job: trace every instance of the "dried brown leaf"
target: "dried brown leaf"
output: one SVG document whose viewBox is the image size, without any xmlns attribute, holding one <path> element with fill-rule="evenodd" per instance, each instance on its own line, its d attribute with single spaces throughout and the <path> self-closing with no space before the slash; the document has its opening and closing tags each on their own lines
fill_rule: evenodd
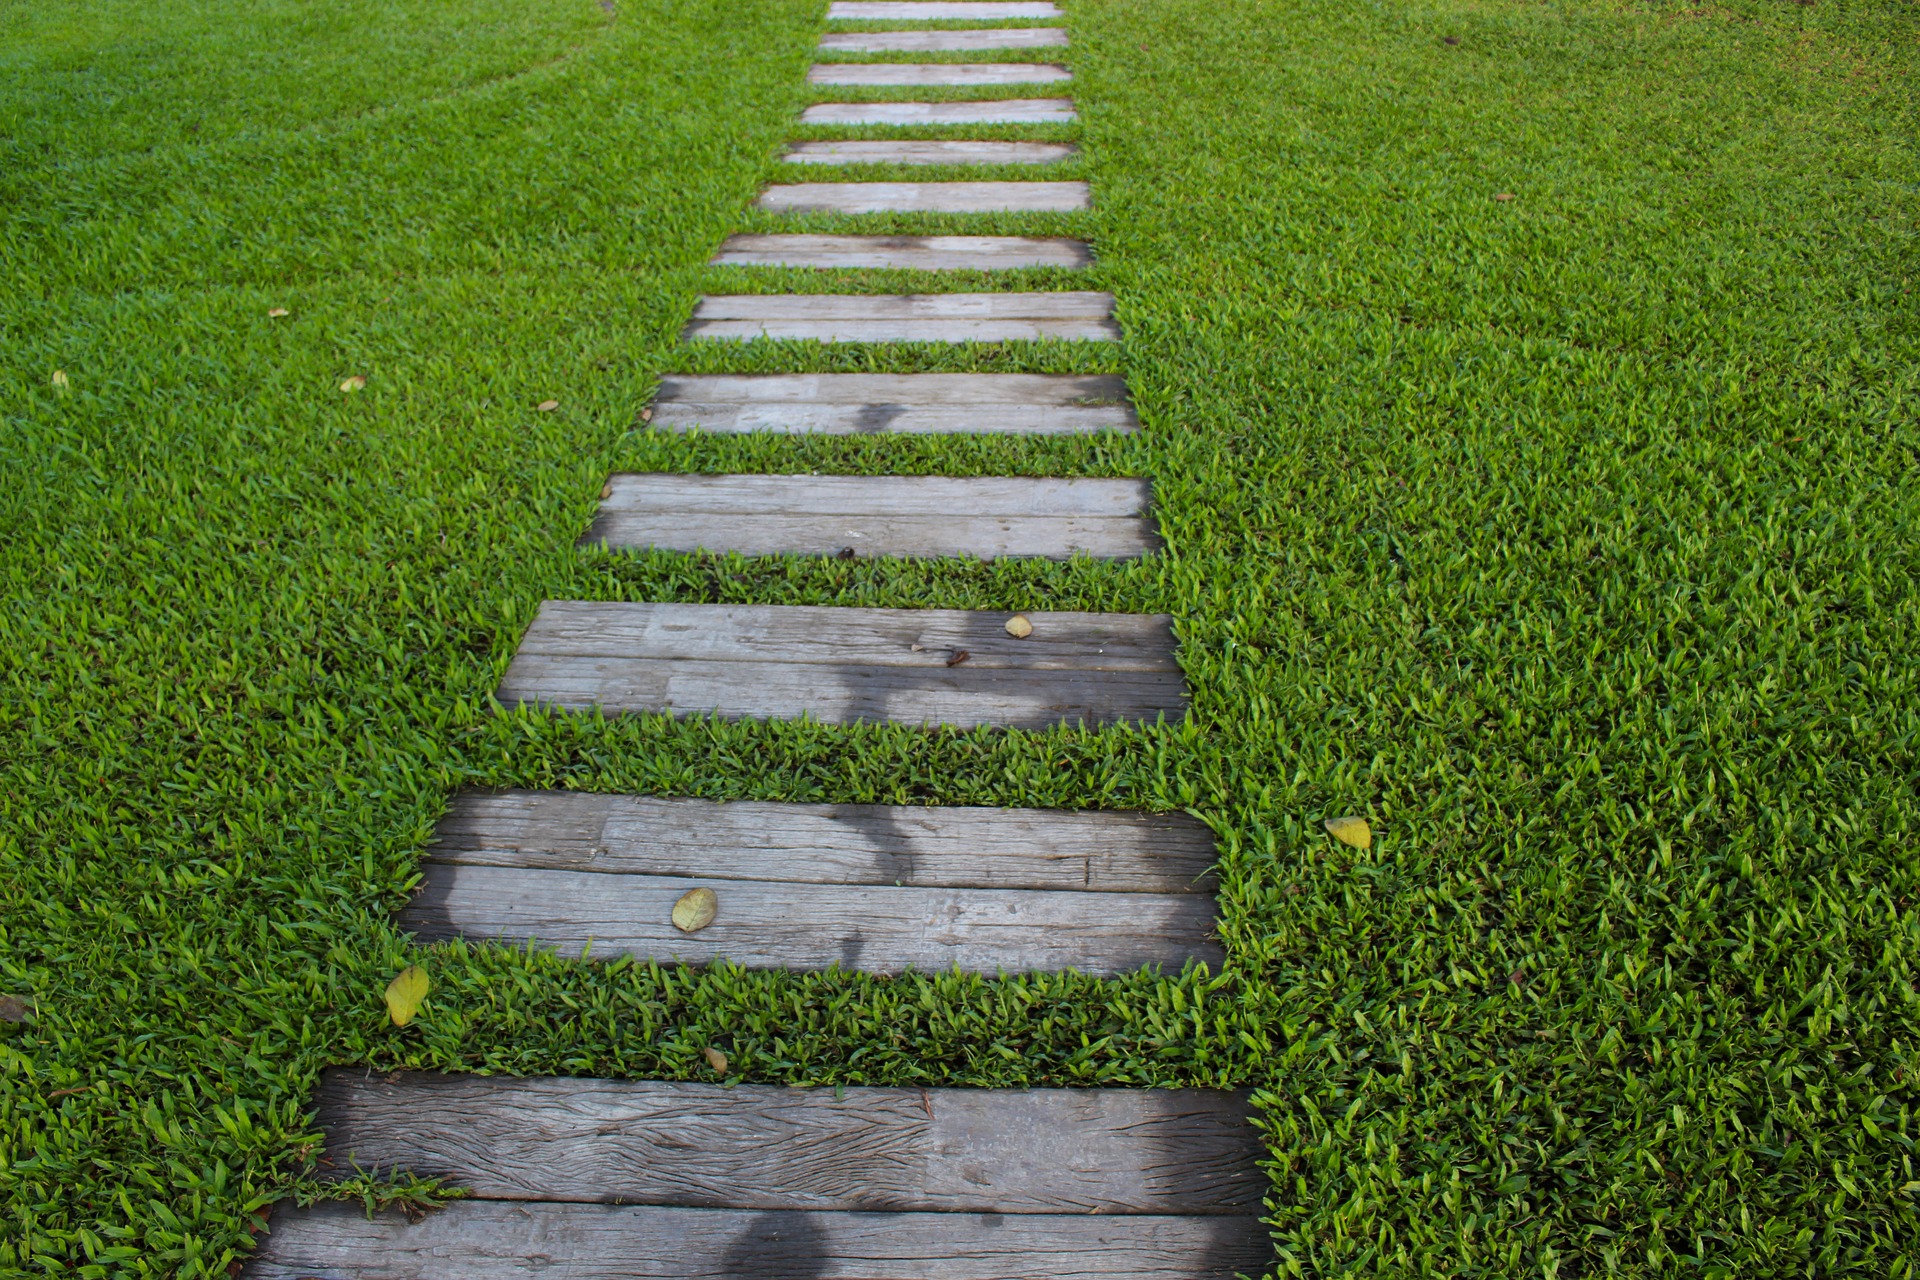
<svg viewBox="0 0 1920 1280">
<path fill-rule="evenodd" d="M 1033 631 L 1033 626 L 1030 620 L 1023 614 L 1018 614 L 1011 617 L 1005 624 L 1005 631 L 1012 637 L 1022 639 L 1029 637 Z"/>
<path fill-rule="evenodd" d="M 727 1055 L 715 1047 L 709 1046 L 704 1049 L 703 1053 L 708 1063 L 716 1073 L 724 1076 L 727 1072 L 729 1064 Z"/>
</svg>

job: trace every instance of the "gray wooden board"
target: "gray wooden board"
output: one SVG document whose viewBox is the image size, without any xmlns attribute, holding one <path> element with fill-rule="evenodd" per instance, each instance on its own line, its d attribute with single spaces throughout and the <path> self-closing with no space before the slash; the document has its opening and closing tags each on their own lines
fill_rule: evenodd
<svg viewBox="0 0 1920 1280">
<path fill-rule="evenodd" d="M 1068 212 L 1086 209 L 1090 204 L 1089 186 L 1086 182 L 987 181 L 983 182 L 883 182 L 779 184 L 768 187 L 756 202 L 761 209 L 786 212 L 815 211 L 851 214 L 885 212 Z"/>
<path fill-rule="evenodd" d="M 817 64 L 809 68 L 809 83 L 827 85 L 904 86 L 968 86 L 1058 82 L 1072 79 L 1067 67 L 1055 64 L 988 62 L 984 63 L 839 63 Z"/>
<path fill-rule="evenodd" d="M 1121 334 L 1112 316 L 1113 296 L 1104 292 L 1064 291 L 1036 293 L 964 293 L 897 295 L 757 294 L 702 296 L 684 333 L 686 339 L 746 341 L 758 338 L 816 340 L 826 342 L 996 342 L 1054 339 L 1116 342 Z"/>
<path fill-rule="evenodd" d="M 980 165 L 1057 163 L 1074 157 L 1078 151 L 1074 144 L 1003 141 L 932 140 L 875 141 L 815 141 L 793 143 L 782 158 L 787 163 L 817 165 L 897 164 L 904 165 Z"/>
<path fill-rule="evenodd" d="M 1173 893 L 1210 891 L 1216 852 L 1207 826 L 1184 814 L 930 806 L 828 805 L 696 799 L 582 792 L 517 790 L 460 792 L 439 824 L 428 857 L 433 863 L 747 880 L 965 888 L 1080 890 L 1099 893 Z"/>
<path fill-rule="evenodd" d="M 1005 613 L 769 606 L 547 601 L 528 631 L 496 694 L 503 704 L 537 703 L 610 712 L 709 713 L 728 718 L 793 718 L 808 714 L 827 724 L 887 720 L 904 723 L 1043 728 L 1066 723 L 1178 719 L 1186 713 L 1186 688 L 1174 656 L 1169 620 L 1165 616 L 1032 612 L 1033 635 L 1019 641 L 1005 634 Z"/>
<path fill-rule="evenodd" d="M 827 33 L 822 36 L 818 49 L 833 52 L 926 52 L 971 51 L 1066 47 L 1069 43 L 1067 31 L 1062 28 L 1041 27 L 962 30 L 905 30 Z"/>
<path fill-rule="evenodd" d="M 1253 1216 L 1029 1215 L 767 1211 L 545 1202 L 457 1201 L 412 1222 L 395 1209 L 370 1217 L 360 1203 L 323 1202 L 302 1210 L 286 1203 L 275 1210 L 260 1251 L 241 1273 L 250 1280 L 521 1280 L 551 1272 L 568 1280 L 919 1280 L 1229 1280 L 1237 1274 L 1261 1275 L 1272 1266 L 1273 1251 L 1260 1220 Z"/>
<path fill-rule="evenodd" d="M 921 21 L 948 20 L 998 20 L 1035 17 L 1061 17 L 1064 13 L 1050 0 L 833 0 L 828 9 L 828 20 L 898 20 Z"/>
<path fill-rule="evenodd" d="M 329 1177 L 350 1177 L 358 1167 L 444 1177 L 483 1199 L 678 1205 L 703 1208 L 1029 1214 L 1237 1214 L 1258 1213 L 1269 1184 L 1257 1163 L 1263 1153 L 1246 1094 L 1202 1089 L 991 1089 L 848 1087 L 841 1089 L 554 1077 L 508 1078 L 337 1068 L 323 1072 L 315 1097 Z"/>
<path fill-rule="evenodd" d="M 653 408 L 652 427 L 672 431 L 819 433 L 824 434 L 1014 433 L 1059 434 L 1107 430 L 1129 432 L 1139 427 L 1122 378 L 1109 375 L 932 374 L 902 375 L 846 374 L 674 376 L 663 379 Z"/>
<path fill-rule="evenodd" d="M 1154 966 L 1177 973 L 1189 959 L 1220 969 L 1225 954 L 1211 936 L 1216 908 L 1206 894 L 1110 894 L 1076 891 L 926 888 L 900 885 L 835 885 L 583 872 L 431 863 L 426 866 L 418 895 L 398 914 L 397 924 L 427 942 L 456 938 L 537 946 L 568 957 L 625 955 L 654 962 L 706 965 L 723 959 L 744 968 L 816 971 L 831 968 L 882 974 L 959 971 L 984 974 L 1074 971 L 1106 977 Z M 670 920 L 679 898 L 700 887 L 717 894 L 716 920 L 696 933 L 683 933 Z"/>
<path fill-rule="evenodd" d="M 1155 550 L 1159 544 L 1145 511 L 1151 498 L 1145 480 L 1092 478 L 762 475 L 698 475 L 682 473 L 629 473 L 612 476 L 598 517 L 583 541 L 609 547 L 773 554 L 992 558 L 1000 556 L 1130 558 Z"/>
<path fill-rule="evenodd" d="M 887 268 L 929 270 L 998 270 L 1043 267 L 1074 269 L 1088 267 L 1092 258 L 1085 243 L 1076 239 L 990 236 L 856 236 L 800 234 L 737 234 L 729 237 L 711 260 L 712 265 L 778 265 L 811 268 Z"/>
<path fill-rule="evenodd" d="M 995 123 L 1029 124 L 1074 122 L 1077 118 L 1071 99 L 1056 98 L 991 100 L 987 101 L 833 103 L 818 103 L 803 110 L 800 123 L 814 125 L 949 125 Z"/>
</svg>

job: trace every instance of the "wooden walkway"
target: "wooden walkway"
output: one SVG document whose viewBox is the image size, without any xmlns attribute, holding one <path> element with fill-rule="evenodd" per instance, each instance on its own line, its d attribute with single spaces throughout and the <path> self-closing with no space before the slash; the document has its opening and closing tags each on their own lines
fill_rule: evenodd
<svg viewBox="0 0 1920 1280">
<path fill-rule="evenodd" d="M 503 1280 L 548 1271 L 581 1280 L 1044 1280 L 1217 1280 L 1269 1270 L 1259 1143 L 1245 1095 L 1199 1090 L 799 1089 L 721 1081 L 729 1064 L 716 1056 L 714 1084 L 327 1072 L 317 1099 L 329 1178 L 365 1170 L 445 1177 L 472 1196 L 415 1220 L 345 1202 L 278 1208 L 246 1275 L 261 1280 Z M 473 792 L 454 797 L 398 924 L 419 939 L 536 945 L 569 956 L 807 970 L 1121 973 L 1227 962 L 1214 933 L 1215 847 L 1207 827 L 1184 814 L 751 802 L 552 791 Z M 1181 720 L 1188 701 L 1170 617 L 1150 615 L 547 600 L 528 629 L 496 695 L 506 707 L 1027 730 Z M 1132 559 L 1159 551 L 1147 476 L 612 475 L 584 545 L 612 552 L 705 552 L 751 556 Z M 660 384 L 649 429 L 668 433 L 1065 435 L 1138 430 L 1125 380 L 1109 375 L 808 373 L 671 375 Z M 1065 96 L 929 102 L 857 101 L 858 91 L 917 86 L 1066 86 L 1072 71 L 1056 61 L 914 63 L 914 54 L 1067 49 L 1058 26 L 826 31 L 808 81 L 851 98 L 805 109 L 806 126 L 899 127 L 906 137 L 795 141 L 784 165 L 1062 165 L 1080 157 L 1072 142 L 914 135 L 968 125 L 1070 125 L 1078 116 Z M 1112 296 L 1092 288 L 922 294 L 747 292 L 702 297 L 683 336 L 687 344 L 1119 342 Z M 1073 237 L 793 233 L 735 234 L 715 252 L 717 267 L 929 270 L 1098 269 L 1091 246 Z M 774 214 L 1069 213 L 1091 206 L 1083 180 L 773 183 L 757 203 Z M 1059 20 L 1048 0 L 833 0 L 830 22 Z M 831 62 L 872 52 L 902 55 L 898 62 Z"/>
<path fill-rule="evenodd" d="M 358 1203 L 278 1210 L 251 1274 L 264 1280 L 346 1276 L 446 1280 L 527 1275 L 530 1267 L 552 1267 L 568 1277 L 721 1277 L 984 1280 L 1068 1276 L 1107 1280 L 1227 1280 L 1237 1272 L 1260 1275 L 1271 1256 L 1257 1217 L 1265 1187 L 1245 1096 L 1208 1090 L 989 1090 L 848 1088 L 841 1091 L 549 1078 L 508 1080 L 409 1073 L 383 1077 L 334 1070 L 317 1096 L 335 1177 L 359 1167 L 445 1176 L 474 1195 L 411 1224 L 398 1212 L 369 1219 Z"/>
</svg>

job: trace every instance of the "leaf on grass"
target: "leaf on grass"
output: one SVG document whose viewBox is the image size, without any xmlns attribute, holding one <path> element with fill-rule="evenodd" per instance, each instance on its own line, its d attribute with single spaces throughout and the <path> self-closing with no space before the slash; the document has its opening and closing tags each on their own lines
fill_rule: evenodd
<svg viewBox="0 0 1920 1280">
<path fill-rule="evenodd" d="M 352 375 L 340 383 L 340 390 L 345 393 L 353 393 L 362 390 L 366 384 L 366 377 L 359 375 Z"/>
<path fill-rule="evenodd" d="M 1005 630 L 1011 637 L 1023 639 L 1029 637 L 1033 631 L 1033 626 L 1031 622 L 1025 615 L 1017 614 L 1010 618 L 1005 624 Z"/>
<path fill-rule="evenodd" d="M 650 409 L 643 409 L 640 414 L 640 417 L 643 422 L 650 422 L 654 412 Z"/>
<path fill-rule="evenodd" d="M 550 412 L 556 410 L 559 406 L 559 401 L 554 399 L 549 399 L 541 402 L 536 406 L 537 411 L 542 412 Z"/>
<path fill-rule="evenodd" d="M 412 1021 L 430 990 L 430 979 L 425 969 L 418 965 L 406 968 L 389 983 L 385 990 L 384 997 L 392 1023 L 403 1028 Z"/>
<path fill-rule="evenodd" d="M 70 380 L 67 374 L 62 370 L 56 368 L 51 375 L 51 384 L 56 392 L 64 393 L 70 390 Z"/>
<path fill-rule="evenodd" d="M 0 1021 L 11 1023 L 20 1023 L 28 1020 L 31 1010 L 31 1002 L 26 998 L 10 994 L 0 996 Z"/>
<path fill-rule="evenodd" d="M 682 932 L 693 933 L 710 925 L 717 914 L 717 895 L 710 889 L 702 887 L 687 891 L 676 903 L 672 911 L 672 924 Z"/>
<path fill-rule="evenodd" d="M 288 316 L 290 313 L 288 309 L 277 307 L 269 309 L 267 315 L 271 318 L 279 318 Z"/>
<path fill-rule="evenodd" d="M 611 498 L 614 488 L 610 480 L 604 484 L 599 497 L 603 500 Z"/>
<path fill-rule="evenodd" d="M 1504 192 L 1502 193 L 1496 193 L 1493 197 L 1494 200 L 1502 202 L 1510 201 L 1515 198 L 1513 193 Z"/>
<path fill-rule="evenodd" d="M 1332 836 L 1344 844 L 1362 850 L 1370 849 L 1372 841 L 1370 825 L 1365 819 L 1354 816 L 1326 819 L 1324 826 Z"/>
<path fill-rule="evenodd" d="M 727 1055 L 716 1048 L 709 1046 L 702 1051 L 708 1063 L 717 1074 L 724 1075 L 728 1072 L 729 1061 Z"/>
<path fill-rule="evenodd" d="M 945 665 L 950 668 L 966 662 L 970 657 L 970 651 L 963 649 L 956 649 L 945 659 Z"/>
</svg>

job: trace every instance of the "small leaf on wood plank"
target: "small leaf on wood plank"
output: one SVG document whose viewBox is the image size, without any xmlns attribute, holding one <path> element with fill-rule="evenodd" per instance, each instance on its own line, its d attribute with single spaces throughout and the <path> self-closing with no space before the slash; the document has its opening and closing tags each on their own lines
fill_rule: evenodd
<svg viewBox="0 0 1920 1280">
<path fill-rule="evenodd" d="M 946 667 L 953 667 L 966 662 L 970 657 L 970 651 L 963 649 L 955 649 L 945 661 Z"/>
<path fill-rule="evenodd" d="M 1365 819 L 1354 816 L 1326 819 L 1325 826 L 1329 833 L 1342 843 L 1355 848 L 1365 850 L 1371 848 L 1372 836 L 1370 826 Z"/>
<path fill-rule="evenodd" d="M 1033 626 L 1030 620 L 1024 615 L 1016 614 L 1005 623 L 1005 630 L 1011 637 L 1023 639 L 1029 637 L 1033 631 Z"/>
<path fill-rule="evenodd" d="M 705 1058 L 714 1071 L 721 1075 L 725 1075 L 729 1065 L 729 1060 L 726 1054 L 716 1048 L 709 1046 L 703 1050 Z"/>
<path fill-rule="evenodd" d="M 0 995 L 0 1020 L 9 1023 L 19 1023 L 27 1021 L 30 1015 L 31 1004 L 28 999 L 14 995 Z"/>
<path fill-rule="evenodd" d="M 288 309 L 277 307 L 269 309 L 267 313 L 270 318 L 279 318 L 288 316 L 290 313 Z"/>
<path fill-rule="evenodd" d="M 711 924 L 717 913 L 717 897 L 711 889 L 701 887 L 689 891 L 676 902 L 672 912 L 672 924 L 682 932 L 693 933 Z"/>
<path fill-rule="evenodd" d="M 385 1000 L 392 1023 L 403 1028 L 411 1022 L 430 989 L 430 979 L 425 969 L 417 965 L 406 968 L 389 983 L 385 991 Z"/>
<path fill-rule="evenodd" d="M 353 393 L 362 390 L 366 384 L 366 377 L 359 375 L 354 375 L 344 379 L 340 385 L 340 390 L 345 393 Z"/>
<path fill-rule="evenodd" d="M 556 410 L 559 406 L 559 402 L 554 399 L 549 399 L 541 402 L 536 406 L 537 411 L 544 412 L 550 412 Z"/>
</svg>

